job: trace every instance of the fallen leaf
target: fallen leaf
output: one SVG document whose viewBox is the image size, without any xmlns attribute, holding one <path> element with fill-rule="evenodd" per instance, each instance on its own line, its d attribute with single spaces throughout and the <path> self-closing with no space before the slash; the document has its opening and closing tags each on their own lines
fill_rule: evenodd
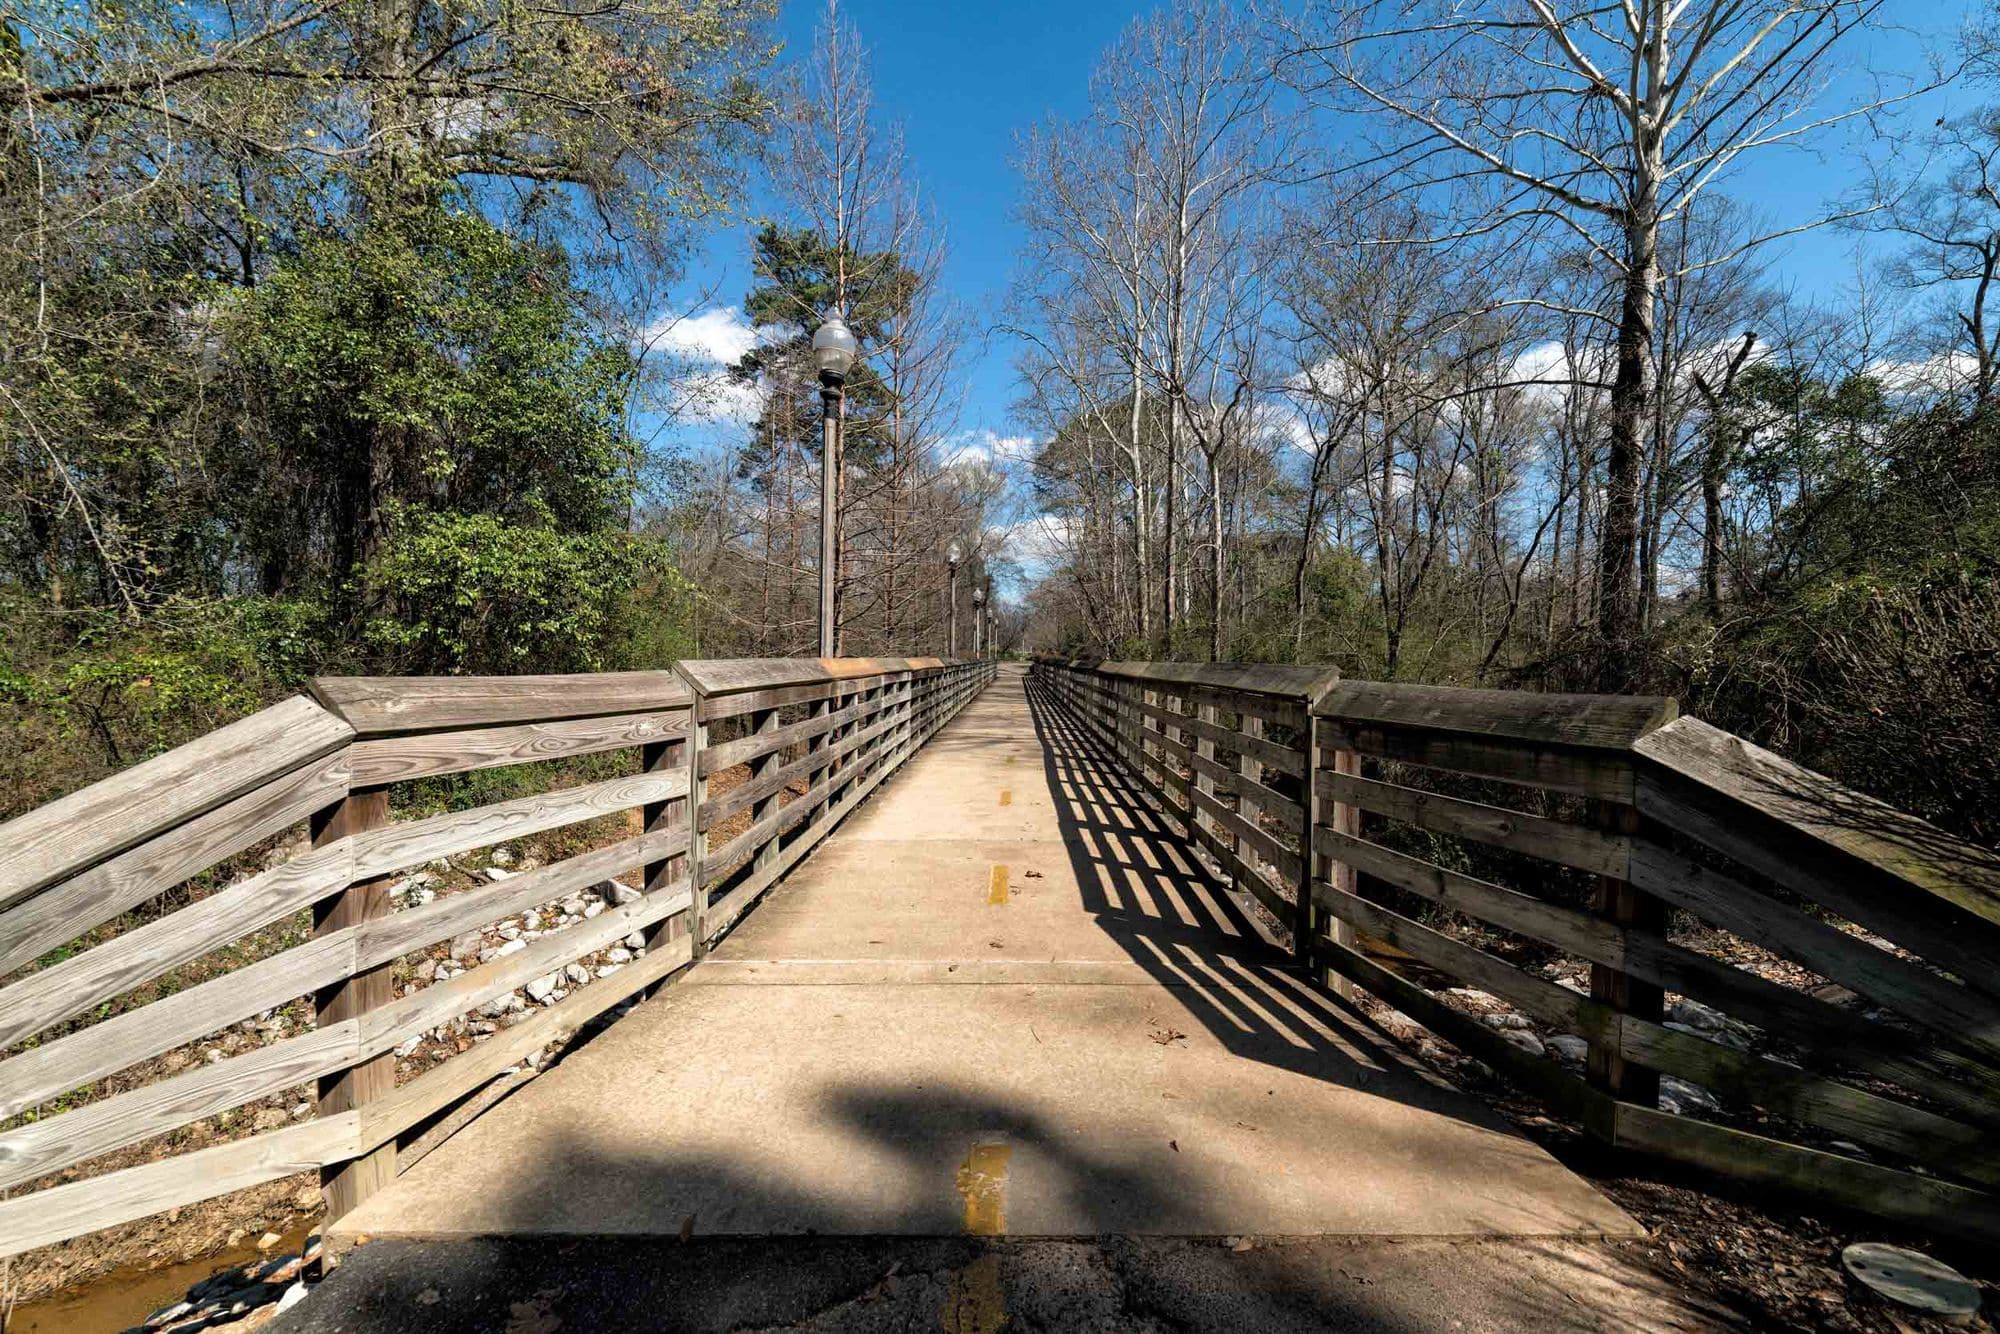
<svg viewBox="0 0 2000 1334">
<path fill-rule="evenodd" d="M 1044 878 L 1043 873 L 1032 870 L 1024 871 L 1024 878 Z"/>
<path fill-rule="evenodd" d="M 1177 1140 L 1170 1140 L 1170 1148 L 1176 1153 L 1180 1152 Z"/>
<path fill-rule="evenodd" d="M 433 1287 L 426 1287 L 414 1298 L 417 1304 L 428 1306 L 438 1303 L 441 1299 L 441 1294 Z"/>
<path fill-rule="evenodd" d="M 1232 1246 L 1231 1250 L 1236 1253 L 1242 1253 L 1254 1250 L 1255 1244 L 1250 1237 L 1239 1237 Z"/>
<path fill-rule="evenodd" d="M 690 1214 L 682 1220 L 679 1230 L 679 1240 L 683 1243 L 689 1242 L 693 1235 L 696 1218 L 695 1214 Z"/>
</svg>

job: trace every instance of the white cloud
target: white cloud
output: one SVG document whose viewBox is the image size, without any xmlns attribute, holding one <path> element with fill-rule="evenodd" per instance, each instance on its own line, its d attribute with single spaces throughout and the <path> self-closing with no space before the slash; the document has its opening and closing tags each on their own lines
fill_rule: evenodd
<svg viewBox="0 0 2000 1334">
<path fill-rule="evenodd" d="M 961 432 L 942 441 L 939 452 L 941 462 L 947 466 L 963 462 L 975 462 L 1003 465 L 1031 460 L 1038 443 L 1031 435 L 1004 435 L 990 428 L 976 428 Z"/>
<path fill-rule="evenodd" d="M 761 415 L 766 399 L 766 390 L 762 384 L 734 379 L 725 370 L 713 369 L 691 372 L 674 378 L 670 387 L 672 397 L 671 416 L 682 425 L 722 425 L 749 426 Z"/>
<path fill-rule="evenodd" d="M 647 345 L 662 352 L 697 362 L 725 365 L 738 361 L 758 343 L 758 334 L 738 306 L 728 306 L 663 317 L 648 328 L 644 340 Z"/>
</svg>

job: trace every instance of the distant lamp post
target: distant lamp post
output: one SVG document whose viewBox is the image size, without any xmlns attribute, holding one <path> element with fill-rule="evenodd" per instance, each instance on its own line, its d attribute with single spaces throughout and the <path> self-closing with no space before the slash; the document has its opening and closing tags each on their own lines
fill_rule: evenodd
<svg viewBox="0 0 2000 1334">
<path fill-rule="evenodd" d="M 984 600 L 986 620 L 985 633 L 986 656 L 997 659 L 997 602 L 992 595 L 992 579 L 989 574 L 985 580 L 985 596 Z"/>
<path fill-rule="evenodd" d="M 985 652 L 984 641 L 984 608 L 987 596 L 985 588 L 981 585 L 975 585 L 972 594 L 974 609 L 974 634 L 973 653 L 975 658 L 983 657 Z"/>
<path fill-rule="evenodd" d="M 957 657 L 957 622 L 956 618 L 958 569 L 964 558 L 964 548 L 961 541 L 954 537 L 945 551 L 949 572 L 949 657 Z"/>
<path fill-rule="evenodd" d="M 812 351 L 821 384 L 823 419 L 820 573 L 819 582 L 819 656 L 832 657 L 835 653 L 835 577 L 839 546 L 839 484 L 842 472 L 840 426 L 845 379 L 857 357 L 858 343 L 837 307 L 829 312 L 812 337 Z"/>
</svg>

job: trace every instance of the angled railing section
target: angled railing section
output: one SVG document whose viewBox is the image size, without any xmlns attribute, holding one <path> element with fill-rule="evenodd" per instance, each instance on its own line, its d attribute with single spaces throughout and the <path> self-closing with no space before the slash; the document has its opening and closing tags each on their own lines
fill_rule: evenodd
<svg viewBox="0 0 2000 1334">
<path fill-rule="evenodd" d="M 0 826 L 0 1194 L 0 1257 L 306 1170 L 320 1170 L 329 1217 L 339 1216 L 393 1176 L 402 1144 L 537 1052 L 680 970 L 993 675 L 993 664 L 902 659 L 688 663 L 673 671 L 539 677 L 333 678 L 314 682 L 314 699 L 294 698 Z M 425 865 L 531 836 L 568 855 L 444 893 L 416 887 Z M 301 1088 L 311 1116 L 183 1153 L 163 1136 Z M 432 1051 L 437 1063 L 398 1084 L 396 1051 L 496 1005 L 491 1032 Z M 547 919 L 490 948 L 429 960 L 435 946 L 538 911 Z M 220 887 L 203 878 L 292 831 L 297 848 Z M 708 853 L 709 841 L 748 811 L 748 826 Z M 488 782 L 430 780 L 494 770 Z"/>
<path fill-rule="evenodd" d="M 1036 671 L 1177 820 L 1215 821 L 1189 834 L 1234 881 L 1262 899 L 1327 982 L 1355 984 L 1540 1096 L 1599 1140 L 1945 1232 L 1992 1240 L 2000 1226 L 2000 858 L 1692 718 L 1664 699 L 1540 694 L 1291 678 L 1296 694 L 1277 710 L 1254 687 L 1273 669 L 1046 661 Z M 1481 995 L 1477 1015 L 1422 982 L 1437 973 Z M 1293 851 L 1302 815 L 1311 827 L 1307 868 Z M 1560 1059 L 1564 1040 L 1583 1048 L 1580 1063 Z M 1565 1036 L 1545 1044 L 1518 1024 Z M 1455 917 L 1477 921 L 1477 931 L 1449 930 Z M 1313 758 L 1299 786 L 1299 747 Z"/>
</svg>

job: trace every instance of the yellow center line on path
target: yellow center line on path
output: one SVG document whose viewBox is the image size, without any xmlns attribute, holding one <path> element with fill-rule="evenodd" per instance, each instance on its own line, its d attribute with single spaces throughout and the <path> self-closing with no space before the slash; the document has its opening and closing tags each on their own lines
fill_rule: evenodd
<svg viewBox="0 0 2000 1334">
<path fill-rule="evenodd" d="M 992 867 L 988 898 L 989 905 L 1005 905 L 1009 898 L 1009 885 L 1008 868 L 1001 864 L 996 864 Z"/>
<path fill-rule="evenodd" d="M 980 1236 L 999 1236 L 1005 1234 L 1005 1197 L 1008 1165 L 1012 1146 L 1005 1142 L 990 1141 L 973 1145 L 957 1174 L 956 1186 L 964 1202 L 964 1229 L 967 1234 Z"/>
</svg>

